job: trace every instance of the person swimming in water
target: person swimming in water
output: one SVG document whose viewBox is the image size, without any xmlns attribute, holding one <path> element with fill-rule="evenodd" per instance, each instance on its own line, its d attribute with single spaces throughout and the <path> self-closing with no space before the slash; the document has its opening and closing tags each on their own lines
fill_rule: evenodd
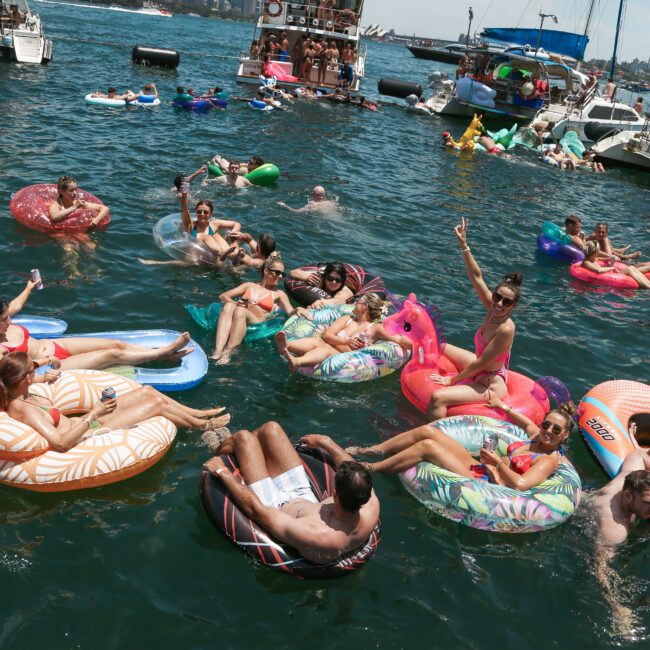
<svg viewBox="0 0 650 650">
<path fill-rule="evenodd" d="M 319 185 L 314 187 L 312 191 L 311 196 L 306 205 L 300 208 L 293 208 L 289 206 L 283 201 L 278 201 L 277 204 L 293 212 L 299 213 L 308 212 L 332 212 L 337 210 L 337 202 L 327 198 L 325 188 Z"/>
</svg>

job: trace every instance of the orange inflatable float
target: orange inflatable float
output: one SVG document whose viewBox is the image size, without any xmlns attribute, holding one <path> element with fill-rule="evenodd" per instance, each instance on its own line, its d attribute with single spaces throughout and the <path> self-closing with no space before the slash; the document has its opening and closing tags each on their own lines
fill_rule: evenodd
<svg viewBox="0 0 650 650">
<path fill-rule="evenodd" d="M 580 430 L 588 446 L 610 477 L 614 477 L 618 473 L 625 458 L 639 447 L 630 430 L 630 421 L 634 416 L 650 414 L 650 386 L 639 382 L 624 380 L 615 380 L 602 383 L 591 389 L 581 401 L 578 412 Z"/>
<path fill-rule="evenodd" d="M 165 417 L 155 417 L 128 428 L 112 430 L 104 427 L 94 430 L 76 446 L 63 453 L 50 450 L 47 441 L 30 427 L 12 419 L 6 412 L 0 412 L 0 483 L 35 491 L 52 492 L 90 488 L 123 480 L 140 473 L 157 462 L 171 446 L 176 436 L 176 426 Z M 91 370 L 76 370 L 62 374 L 60 379 L 53 384 L 35 384 L 30 387 L 31 392 L 47 398 L 66 415 L 88 412 L 100 399 L 102 390 L 110 386 L 115 389 L 117 397 L 140 387 L 136 382 L 110 373 Z"/>
</svg>

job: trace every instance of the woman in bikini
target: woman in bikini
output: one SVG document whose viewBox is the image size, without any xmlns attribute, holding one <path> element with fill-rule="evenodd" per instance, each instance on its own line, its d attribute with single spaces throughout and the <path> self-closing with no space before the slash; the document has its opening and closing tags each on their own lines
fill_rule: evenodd
<svg viewBox="0 0 650 650">
<path fill-rule="evenodd" d="M 585 256 L 581 263 L 581 266 L 595 273 L 600 274 L 611 272 L 618 273 L 629 276 L 637 282 L 640 289 L 650 290 L 650 281 L 645 274 L 650 272 L 650 262 L 639 263 L 633 266 L 621 264 L 618 268 L 612 264 L 603 266 L 598 263 L 598 260 L 602 260 L 604 255 L 599 246 L 597 241 L 591 240 L 586 243 L 583 249 Z M 605 255 L 605 259 L 614 259 L 613 257 L 609 258 Z"/>
<path fill-rule="evenodd" d="M 63 176 L 58 179 L 57 188 L 58 194 L 57 199 L 49 205 L 49 213 L 50 219 L 54 222 L 60 222 L 71 216 L 77 210 L 89 210 L 97 212 L 97 216 L 93 218 L 91 222 L 92 226 L 97 226 L 109 213 L 109 208 L 104 205 L 86 202 L 83 198 L 77 196 L 78 185 L 75 179 L 71 176 Z"/>
<path fill-rule="evenodd" d="M 240 231 L 241 225 L 238 221 L 216 219 L 212 218 L 214 207 L 212 202 L 208 200 L 200 200 L 196 205 L 196 220 L 192 219 L 189 206 L 189 180 L 181 184 L 181 213 L 183 230 L 189 233 L 191 237 L 203 242 L 215 256 L 215 262 L 221 263 L 230 255 L 234 254 L 236 249 L 230 246 L 226 240 L 219 232 L 219 228 L 226 228 L 234 232 Z M 201 167 L 198 172 L 207 172 L 207 167 Z"/>
<path fill-rule="evenodd" d="M 467 223 L 463 217 L 461 224 L 454 228 L 460 247 L 467 274 L 478 297 L 487 312 L 474 338 L 475 354 L 447 343 L 444 353 L 461 372 L 454 376 L 430 375 L 434 381 L 445 386 L 433 393 L 427 411 L 427 415 L 432 421 L 446 416 L 448 407 L 455 405 L 487 402 L 492 395 L 503 399 L 507 393 L 507 371 L 515 330 L 512 314 L 520 298 L 520 287 L 523 279 L 520 273 L 509 273 L 491 292 L 484 280 L 482 273 L 467 244 Z"/>
<path fill-rule="evenodd" d="M 568 403 L 548 412 L 539 426 L 525 416 L 513 410 L 496 397 L 491 397 L 489 405 L 504 410 L 531 437 L 527 440 L 516 441 L 510 444 L 504 457 L 485 449 L 480 450 L 480 463 L 458 442 L 431 424 L 425 425 L 398 435 L 380 444 L 369 447 L 351 447 L 345 450 L 353 456 L 374 455 L 387 455 L 387 459 L 372 463 L 362 463 L 371 471 L 398 473 L 416 466 L 419 462 L 428 461 L 438 466 L 466 477 L 484 480 L 518 490 L 527 490 L 540 484 L 555 472 L 563 455 L 562 446 L 569 436 L 572 425 L 572 415 L 576 413 L 573 404 Z"/>
<path fill-rule="evenodd" d="M 99 402 L 82 417 L 70 418 L 64 415 L 46 398 L 31 394 L 29 389 L 34 380 L 34 362 L 26 352 L 11 352 L 0 359 L 0 409 L 6 411 L 10 417 L 31 427 L 45 438 L 54 451 L 65 452 L 80 442 L 90 431 L 100 426 L 112 429 L 124 428 L 153 417 L 164 416 L 180 427 L 200 428 L 206 431 L 225 426 L 231 420 L 229 415 L 216 416 L 223 413 L 224 407 L 205 410 L 199 410 L 186 407 L 148 386 L 140 387 L 115 399 Z"/>
<path fill-rule="evenodd" d="M 217 323 L 215 350 L 211 358 L 222 364 L 227 363 L 233 350 L 240 345 L 245 336 L 248 325 L 259 323 L 274 317 L 281 311 L 288 315 L 299 313 L 311 319 L 308 311 L 301 308 L 293 308 L 286 293 L 278 288 L 279 281 L 285 276 L 284 266 L 279 253 L 273 252 L 261 266 L 261 280 L 257 282 L 246 282 L 220 295 L 220 300 L 224 304 Z"/>
<path fill-rule="evenodd" d="M 618 261 L 635 260 L 642 256 L 640 250 L 633 253 L 626 252 L 631 248 L 631 243 L 621 248 L 614 248 L 608 233 L 608 224 L 604 222 L 598 222 L 595 226 L 594 232 L 587 237 L 587 241 L 595 241 L 598 245 L 601 252 L 610 256 Z"/>
<path fill-rule="evenodd" d="M 150 348 L 113 339 L 74 337 L 55 340 L 33 338 L 25 327 L 11 322 L 11 317 L 20 312 L 36 284 L 28 280 L 25 290 L 10 303 L 0 299 L 0 358 L 10 352 L 27 352 L 38 366 L 47 365 L 65 370 L 78 369 L 100 369 L 120 365 L 140 365 L 153 361 L 165 360 L 179 363 L 181 358 L 192 352 L 192 348 L 183 349 L 191 339 L 186 331 L 169 345 L 159 348 Z"/>
<path fill-rule="evenodd" d="M 279 352 L 287 359 L 290 371 L 294 372 L 301 367 L 313 367 L 334 355 L 361 349 L 373 344 L 377 340 L 391 341 L 406 349 L 411 349 L 411 341 L 406 336 L 390 336 L 378 321 L 382 314 L 383 302 L 378 294 L 368 293 L 357 300 L 351 316 L 343 316 L 335 320 L 321 335 L 288 341 L 284 331 L 278 332 L 274 338 Z"/>
</svg>

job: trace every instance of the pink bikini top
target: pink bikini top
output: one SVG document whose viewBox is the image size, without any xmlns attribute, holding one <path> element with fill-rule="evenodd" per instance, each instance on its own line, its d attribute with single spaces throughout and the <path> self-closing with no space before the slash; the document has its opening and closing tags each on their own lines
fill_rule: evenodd
<svg viewBox="0 0 650 650">
<path fill-rule="evenodd" d="M 482 333 L 481 327 L 479 327 L 476 332 L 474 337 L 475 351 L 477 357 L 480 357 L 483 353 L 488 344 L 485 340 Z M 508 368 L 511 350 L 509 349 L 497 357 L 494 361 L 494 363 L 501 362 L 504 369 Z"/>
</svg>

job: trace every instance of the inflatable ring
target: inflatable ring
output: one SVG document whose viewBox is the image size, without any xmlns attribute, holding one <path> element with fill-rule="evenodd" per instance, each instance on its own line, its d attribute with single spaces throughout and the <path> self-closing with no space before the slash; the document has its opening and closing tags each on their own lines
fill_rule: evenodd
<svg viewBox="0 0 650 650">
<path fill-rule="evenodd" d="M 49 449 L 47 441 L 30 427 L 12 419 L 6 412 L 0 412 L 0 483 L 39 492 L 54 492 L 89 488 L 121 481 L 142 472 L 160 460 L 173 443 L 176 433 L 175 424 L 163 417 L 155 417 L 124 429 L 98 428 L 66 453 L 60 453 Z M 139 387 L 134 381 L 105 372 L 86 370 L 64 372 L 54 384 L 36 384 L 30 387 L 30 392 L 47 398 L 65 414 L 88 412 L 99 400 L 103 389 L 110 386 L 115 388 L 118 397 Z"/>
<path fill-rule="evenodd" d="M 584 282 L 595 285 L 601 285 L 619 289 L 639 289 L 639 284 L 634 278 L 614 271 L 598 274 L 582 266 L 580 262 L 571 265 L 569 270 L 572 276 Z M 617 269 L 625 269 L 626 265 L 616 261 L 613 266 Z M 596 263 L 602 266 L 610 265 L 604 261 L 601 260 Z M 644 274 L 646 278 L 650 279 L 650 272 Z"/>
<path fill-rule="evenodd" d="M 388 293 L 381 278 L 366 271 L 358 265 L 343 263 L 346 270 L 346 278 L 345 285 L 355 294 L 347 302 L 352 302 L 360 296 L 371 292 L 376 293 L 384 299 Z M 289 297 L 302 306 L 308 307 L 314 302 L 320 299 L 327 300 L 333 297 L 324 290 L 301 280 L 297 280 L 287 277 L 284 282 L 285 290 Z M 327 263 L 322 262 L 301 267 L 298 270 L 323 275 Z"/>
<path fill-rule="evenodd" d="M 570 236 L 561 228 L 555 224 L 547 221 L 542 224 L 542 231 L 537 240 L 538 250 L 546 254 L 561 260 L 573 262 L 578 262 L 584 260 L 584 254 L 582 250 L 574 245 Z"/>
<path fill-rule="evenodd" d="M 411 339 L 413 346 L 412 358 L 401 373 L 401 385 L 404 396 L 421 411 L 426 412 L 432 393 L 444 387 L 431 379 L 430 374 L 453 375 L 458 374 L 458 370 L 441 349 L 439 328 L 423 305 L 418 303 L 414 294 L 410 294 L 400 310 L 383 321 L 387 333 L 404 335 Z M 509 369 L 507 375 L 508 394 L 502 401 L 509 406 L 539 424 L 549 409 L 549 401 L 546 392 L 531 379 Z M 447 409 L 447 415 L 470 415 L 485 416 L 507 421 L 510 417 L 501 410 L 489 407 L 484 403 L 454 405 Z"/>
<path fill-rule="evenodd" d="M 640 413 L 650 417 L 650 386 L 639 382 L 623 380 L 615 380 L 602 383 L 591 389 L 582 400 L 578 409 L 580 430 L 587 445 L 606 472 L 612 478 L 617 475 L 625 458 L 640 447 L 630 434 L 628 425 L 631 417 Z"/>
<path fill-rule="evenodd" d="M 381 538 L 381 527 L 379 522 L 364 545 L 340 557 L 334 562 L 323 565 L 317 565 L 298 555 L 296 551 L 285 545 L 276 542 L 244 515 L 231 500 L 223 488 L 222 482 L 208 472 L 203 472 L 200 484 L 200 494 L 203 506 L 212 523 L 223 535 L 243 552 L 249 555 L 262 564 L 298 577 L 319 579 L 341 577 L 361 567 L 374 555 Z M 335 471 L 330 457 L 317 450 L 297 447 L 298 453 L 307 472 L 314 495 L 322 501 L 330 496 L 333 488 Z M 222 460 L 233 473 L 240 473 L 235 455 L 223 455 Z"/>
<path fill-rule="evenodd" d="M 49 338 L 64 335 L 68 327 L 68 323 L 60 319 L 48 317 L 35 316 L 29 315 L 21 314 L 11 318 L 11 324 L 20 325 L 28 330 L 31 337 L 37 339 Z"/>
<path fill-rule="evenodd" d="M 88 231 L 92 227 L 91 222 L 97 215 L 96 211 L 84 209 L 76 210 L 61 222 L 53 222 L 49 216 L 49 205 L 58 199 L 57 184 L 37 184 L 24 187 L 12 195 L 10 203 L 10 210 L 15 219 L 23 225 L 33 229 L 48 233 L 79 233 Z M 77 196 L 90 203 L 104 205 L 102 201 L 92 194 L 78 187 Z M 107 215 L 95 228 L 102 229 L 106 228 L 110 221 L 110 215 Z"/>
<path fill-rule="evenodd" d="M 180 213 L 174 213 L 162 218 L 154 225 L 152 233 L 155 243 L 161 251 L 170 257 L 190 264 L 215 267 L 219 266 L 212 251 L 202 242 L 194 238 L 182 228 L 182 218 Z"/>
<path fill-rule="evenodd" d="M 158 106 L 161 103 L 159 99 L 152 95 L 140 95 L 136 100 L 128 102 L 122 99 L 112 99 L 105 97 L 92 97 L 92 93 L 86 95 L 84 99 L 89 103 L 111 107 L 141 106 L 148 107 Z"/>
<path fill-rule="evenodd" d="M 191 339 L 187 346 L 194 348 L 192 352 L 182 357 L 179 366 L 164 368 L 150 368 L 127 366 L 106 369 L 107 372 L 118 374 L 141 385 L 149 385 L 163 392 L 187 390 L 201 383 L 208 370 L 208 362 L 206 354 L 197 342 Z M 130 331 L 118 331 L 72 334 L 56 337 L 59 341 L 69 338 L 94 338 L 115 339 L 132 344 L 151 348 L 164 347 L 177 339 L 180 333 L 172 330 L 132 330 Z M 37 369 L 35 374 L 42 374 L 51 368 L 48 364 Z"/>
<path fill-rule="evenodd" d="M 537 532 L 555 527 L 565 521 L 578 507 L 582 488 L 580 478 L 574 466 L 564 457 L 560 462 L 556 472 L 540 484 L 528 490 L 520 491 L 485 481 L 462 476 L 425 461 L 399 475 L 403 485 L 410 494 L 428 508 L 444 517 L 471 527 L 492 532 L 507 533 Z M 499 442 L 496 452 L 503 456 L 509 443 L 529 438 L 525 432 L 514 424 L 486 417 L 461 416 L 441 419 L 435 422 L 435 427 L 463 445 L 470 453 L 477 456 L 487 435 L 495 435 Z"/>
<path fill-rule="evenodd" d="M 281 330 L 286 319 L 286 315 L 281 311 L 280 315 L 275 315 L 268 319 L 259 323 L 252 323 L 247 326 L 247 332 L 244 340 L 248 343 L 269 338 Z M 212 303 L 206 307 L 199 307 L 195 305 L 185 305 L 185 309 L 196 323 L 206 330 L 215 330 L 218 322 L 219 316 L 223 308 L 223 303 Z"/>
<path fill-rule="evenodd" d="M 316 379 L 346 383 L 354 383 L 376 379 L 384 376 L 403 366 L 410 355 L 395 343 L 381 340 L 371 345 L 357 350 L 333 355 L 312 368 L 303 367 L 297 370 L 302 374 Z M 354 309 L 354 305 L 333 305 L 312 311 L 313 321 L 296 315 L 289 318 L 283 328 L 289 341 L 315 335 L 328 327 L 339 317 L 351 314 Z"/>
<path fill-rule="evenodd" d="M 273 17 L 277 17 L 282 13 L 283 7 L 281 0 L 268 0 L 265 4 L 265 12 L 268 16 Z"/>
<path fill-rule="evenodd" d="M 192 112 L 206 112 L 210 110 L 216 106 L 208 99 L 195 99 L 197 100 L 185 101 L 187 102 L 172 101 L 172 107 Z"/>
<path fill-rule="evenodd" d="M 265 163 L 243 176 L 253 184 L 259 186 L 270 186 L 276 183 L 280 175 L 280 171 L 278 167 L 271 163 Z M 217 164 L 207 164 L 208 175 L 212 177 L 219 177 L 225 174 Z"/>
</svg>

